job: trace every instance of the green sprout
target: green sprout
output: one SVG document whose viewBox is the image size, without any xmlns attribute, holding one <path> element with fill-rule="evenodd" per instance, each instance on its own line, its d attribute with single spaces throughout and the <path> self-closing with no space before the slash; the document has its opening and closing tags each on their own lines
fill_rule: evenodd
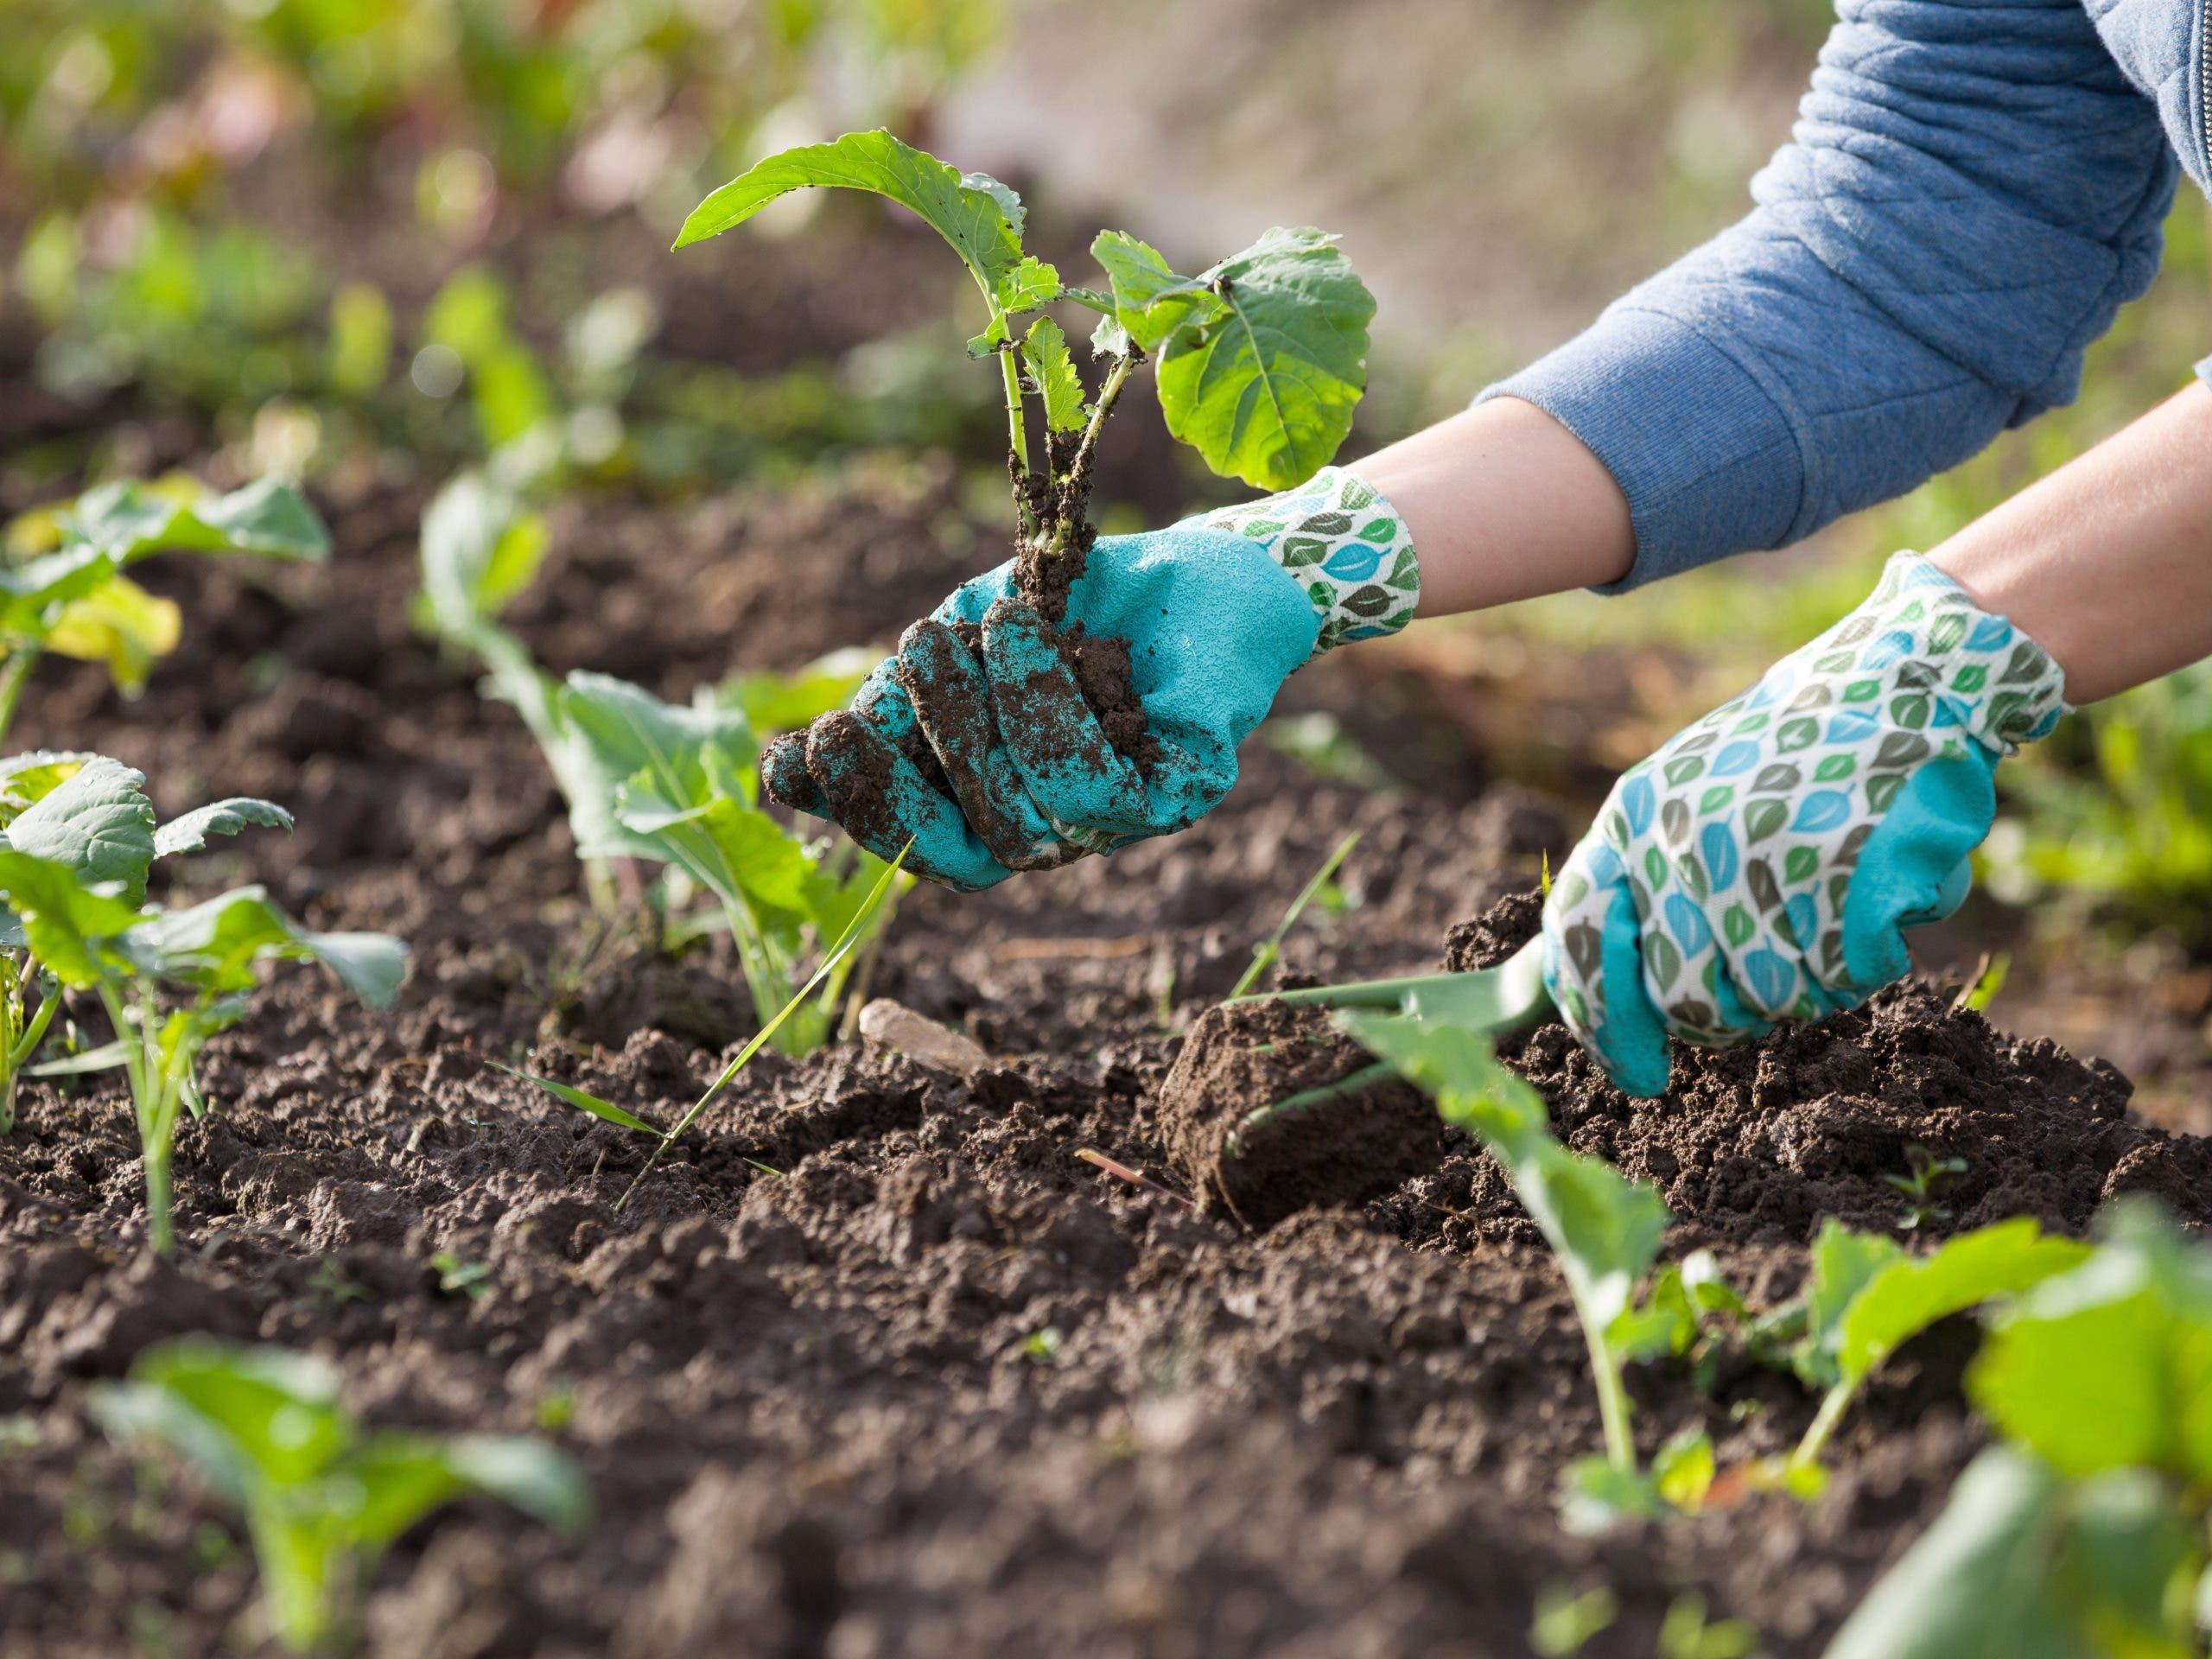
<svg viewBox="0 0 2212 1659">
<path fill-rule="evenodd" d="M 389 1005 L 406 969 L 405 948 L 380 933 L 321 933 L 297 925 L 257 887 L 246 887 L 178 911 L 144 906 L 148 875 L 157 857 L 203 849 L 208 837 L 257 824 L 289 827 L 289 817 L 270 803 L 242 798 L 213 804 L 157 828 L 142 774 L 102 756 L 37 756 L 10 763 L 10 783 L 35 801 L 10 821 L 0 857 L 0 897 L 7 906 L 0 942 L 22 957 L 14 981 L 19 990 L 35 968 L 37 983 L 95 994 L 107 1014 L 115 1039 L 106 1046 L 31 1071 L 41 1077 L 122 1068 L 130 1081 L 143 1158 L 150 1241 L 161 1255 L 174 1253 L 171 1203 L 173 1140 L 182 1111 L 205 1112 L 195 1068 L 205 1043 L 243 1018 L 264 961 L 316 960 L 372 1007 Z M 11 1058 L 42 1028 L 58 999 L 49 990 L 13 1046 Z"/>
<path fill-rule="evenodd" d="M 442 1437 L 395 1431 L 366 1431 L 339 1402 L 338 1376 L 321 1360 L 283 1350 L 188 1338 L 147 1349 L 134 1363 L 129 1382 L 103 1386 L 92 1397 L 92 1414 L 111 1437 L 165 1445 L 244 1515 L 261 1572 L 264 1617 L 278 1641 L 295 1655 L 331 1651 L 346 1645 L 367 1575 L 397 1537 L 430 1511 L 471 1492 L 493 1496 L 573 1535 L 590 1518 L 590 1493 L 568 1458 L 536 1440 L 475 1435 Z"/>
<path fill-rule="evenodd" d="M 1252 960 L 1230 993 L 1230 1001 L 1245 995 L 1281 957 L 1283 943 L 1309 906 L 1331 885 L 1338 870 L 1361 840 L 1363 832 L 1355 830 L 1344 837 L 1292 901 L 1270 937 L 1254 949 Z"/>
<path fill-rule="evenodd" d="M 1908 1168 L 1906 1173 L 1885 1173 L 1882 1179 L 1905 1196 L 1909 1204 L 1898 1224 L 1906 1231 L 1923 1230 L 1934 1224 L 1951 1219 L 1950 1208 L 1936 1201 L 1936 1191 L 1968 1169 L 1967 1160 L 1956 1156 L 1939 1158 L 1924 1146 L 1914 1142 L 1905 1148 Z"/>
</svg>

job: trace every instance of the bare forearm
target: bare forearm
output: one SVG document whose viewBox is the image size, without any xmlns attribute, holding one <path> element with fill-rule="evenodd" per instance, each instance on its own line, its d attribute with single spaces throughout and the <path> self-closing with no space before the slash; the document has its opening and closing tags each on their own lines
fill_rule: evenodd
<svg viewBox="0 0 2212 1659">
<path fill-rule="evenodd" d="M 2038 481 L 1935 549 L 1929 556 L 1986 608 L 2006 616 L 2049 651 L 2066 673 L 2066 697 L 2076 705 L 2099 700 L 2212 654 L 2212 391 L 2197 382 L 2092 450 Z"/>
<path fill-rule="evenodd" d="M 1566 428 L 1529 403 L 1499 397 L 1433 426 L 1360 461 L 1357 474 L 1383 493 L 1402 514 L 1421 561 L 1420 614 L 1438 616 L 1618 580 L 1629 570 L 1636 549 L 1626 498 L 1604 464 Z"/>
</svg>

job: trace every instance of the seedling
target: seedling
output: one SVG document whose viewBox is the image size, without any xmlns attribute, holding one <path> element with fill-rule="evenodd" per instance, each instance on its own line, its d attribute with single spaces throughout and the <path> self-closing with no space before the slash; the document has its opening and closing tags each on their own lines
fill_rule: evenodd
<svg viewBox="0 0 2212 1659">
<path fill-rule="evenodd" d="M 757 679 L 738 684 L 733 702 L 706 693 L 689 705 L 671 705 L 622 680 L 578 671 L 558 682 L 543 673 L 498 616 L 532 581 L 544 548 L 544 526 L 508 491 L 471 474 L 450 483 L 428 511 L 423 533 L 423 588 L 417 618 L 440 638 L 476 657 L 487 668 L 486 690 L 516 709 L 541 747 L 565 798 L 579 855 L 590 861 L 632 858 L 665 866 L 712 896 L 735 944 L 757 1016 L 784 1052 L 803 1057 L 828 1039 L 854 971 L 868 956 L 841 957 L 805 1006 L 791 1007 L 804 957 L 842 936 L 886 875 L 885 863 L 843 836 L 804 841 L 759 807 L 757 728 L 741 702 L 780 714 L 812 708 L 844 678 L 837 670 L 814 670 L 778 692 Z M 870 912 L 867 944 L 887 924 L 896 883 Z"/>
<path fill-rule="evenodd" d="M 1177 273 L 1157 250 L 1120 231 L 1101 232 L 1090 246 L 1105 286 L 1073 286 L 1021 245 L 1026 213 L 1018 194 L 995 178 L 960 170 L 878 130 L 772 155 L 709 195 L 689 217 L 676 243 L 679 249 L 731 230 L 791 190 L 828 186 L 872 192 L 911 210 L 947 242 L 969 270 L 982 302 L 985 327 L 968 342 L 970 356 L 998 361 L 1017 524 L 1014 585 L 1051 628 L 1064 622 L 1067 590 L 1096 535 L 1088 508 L 1101 434 L 1136 368 L 1154 362 L 1159 402 L 1171 435 L 1195 448 L 1213 471 L 1270 491 L 1296 486 L 1327 462 L 1348 433 L 1363 385 L 1372 298 L 1331 237 L 1312 228 L 1270 230 L 1246 250 L 1191 277 Z M 1096 391 L 1086 384 L 1051 308 L 1065 305 L 1097 314 L 1091 351 L 1105 365 Z"/>
<path fill-rule="evenodd" d="M 486 1263 L 467 1262 L 451 1251 L 438 1251 L 430 1257 L 430 1267 L 439 1274 L 439 1288 L 444 1294 L 463 1296 L 471 1300 L 480 1300 L 489 1293 L 492 1268 Z"/>
<path fill-rule="evenodd" d="M 0 570 L 0 741 L 3 743 L 29 676 L 45 652 L 105 664 L 118 688 L 129 696 L 142 690 L 154 661 L 175 648 L 181 634 L 181 615 L 174 601 L 156 597 L 122 573 L 163 550 L 242 555 L 284 561 L 322 561 L 329 553 L 328 532 L 302 496 L 286 486 L 267 480 L 226 495 L 214 495 L 188 479 L 150 485 L 126 482 L 105 484 L 70 503 L 39 510 L 16 520 L 7 530 L 7 563 Z"/>
<path fill-rule="evenodd" d="M 1620 1515 L 1659 1513 L 1667 1506 L 1659 1479 L 1638 1468 L 1622 1369 L 1628 1358 L 1651 1352 L 1674 1326 L 1673 1310 L 1637 1303 L 1637 1288 L 1654 1263 L 1669 1216 L 1655 1188 L 1629 1180 L 1603 1160 L 1568 1151 L 1553 1136 L 1545 1103 L 1528 1084 L 1502 1065 L 1484 1038 L 1465 1027 L 1421 1019 L 1350 1011 L 1337 1016 L 1342 1027 L 1408 1080 L 1433 1095 L 1444 1118 L 1477 1135 L 1498 1160 L 1520 1201 L 1543 1235 L 1560 1263 L 1581 1326 L 1597 1387 L 1606 1447 L 1604 1459 L 1586 1459 L 1568 1471 L 1565 1496 L 1568 1522 L 1593 1529 Z M 1685 1442 L 1658 1475 L 1672 1474 L 1678 1495 L 1710 1482 L 1710 1446 L 1704 1448 L 1702 1482 L 1680 1459 L 1697 1459 L 1695 1444 Z"/>
<path fill-rule="evenodd" d="M 1827 1389 L 1821 1407 L 1790 1459 L 1801 1470 L 1816 1467 L 1826 1445 L 1865 1382 L 1905 1342 L 1944 1318 L 2023 1291 L 2080 1265 L 2089 1248 L 2074 1240 L 2045 1236 L 2034 1218 L 2018 1217 L 1958 1236 L 1925 1256 L 1912 1256 L 1886 1237 L 1853 1233 L 1830 1217 L 1813 1246 L 1806 1332 L 1795 1353 L 1798 1372 L 1808 1384 Z"/>
<path fill-rule="evenodd" d="M 381 1007 L 392 1001 L 406 968 L 405 948 L 379 933 L 317 933 L 293 923 L 258 887 L 247 887 L 178 911 L 143 906 L 149 869 L 157 857 L 202 849 L 209 835 L 233 834 L 252 823 L 289 827 L 289 815 L 268 802 L 243 798 L 218 802 L 158 828 L 140 773 L 101 756 L 30 756 L 11 764 L 7 783 L 33 801 L 7 824 L 7 847 L 0 851 L 0 895 L 11 912 L 0 933 L 46 982 L 98 995 L 116 1035 L 111 1044 L 35 1071 L 53 1076 L 121 1067 L 130 1080 L 143 1156 L 150 1240 L 160 1254 L 172 1254 L 171 1173 L 174 1138 L 181 1112 L 207 1109 L 196 1080 L 196 1059 L 207 1041 L 242 1018 L 263 961 L 317 960 L 366 1002 Z M 48 992 L 16 1042 L 21 1048 L 58 1000 Z"/>
<path fill-rule="evenodd" d="M 1363 833 L 1356 830 L 1345 836 L 1293 900 L 1271 936 L 1254 950 L 1252 961 L 1230 993 L 1230 1001 L 1245 995 L 1280 959 L 1284 941 L 1308 906 L 1328 887 L 1343 863 L 1359 842 Z"/>
<path fill-rule="evenodd" d="M 664 1132 L 626 1109 L 574 1086 L 494 1062 L 499 1070 L 540 1087 L 563 1102 L 610 1123 L 653 1137 L 657 1143 L 649 1160 L 614 1205 L 620 1212 L 658 1163 L 692 1123 L 827 980 L 837 973 L 855 947 L 878 923 L 879 914 L 899 875 L 905 855 L 903 849 L 899 857 L 886 867 L 810 978 L 762 1026 L 675 1125 Z"/>
<path fill-rule="evenodd" d="M 1828 1649 L 1827 1659 L 1946 1659 L 1966 1653 L 2037 1655 L 2069 1659 L 2109 1655 L 2180 1656 L 2201 1653 L 2209 1508 L 2212 1508 L 2212 1252 L 2186 1240 L 2153 1203 L 2122 1201 L 2093 1254 L 2018 1296 L 2001 1311 L 1968 1378 L 1968 1395 L 2004 1440 L 1976 1459 L 1956 1484 L 1946 1511 L 1861 1604 Z"/>
<path fill-rule="evenodd" d="M 1882 1179 L 1905 1195 L 1909 1204 L 1898 1224 L 1905 1231 L 1916 1231 L 1952 1217 L 1949 1208 L 1936 1201 L 1935 1193 L 1953 1179 L 1967 1172 L 1967 1160 L 1958 1157 L 1939 1158 L 1925 1147 L 1916 1143 L 1906 1147 L 1907 1173 L 1886 1173 Z"/>
<path fill-rule="evenodd" d="M 149 1348 L 136 1361 L 129 1382 L 104 1387 L 92 1397 L 92 1414 L 111 1436 L 168 1446 L 245 1516 L 261 1571 L 264 1615 L 279 1643 L 296 1655 L 330 1651 L 345 1644 L 369 1573 L 394 1540 L 429 1513 L 467 1493 L 493 1496 L 573 1535 L 590 1518 L 590 1495 L 581 1474 L 567 1457 L 534 1439 L 479 1436 L 440 1437 L 393 1431 L 368 1432 L 338 1402 L 338 1376 L 319 1359 L 276 1348 L 243 1346 L 189 1338 Z"/>
</svg>

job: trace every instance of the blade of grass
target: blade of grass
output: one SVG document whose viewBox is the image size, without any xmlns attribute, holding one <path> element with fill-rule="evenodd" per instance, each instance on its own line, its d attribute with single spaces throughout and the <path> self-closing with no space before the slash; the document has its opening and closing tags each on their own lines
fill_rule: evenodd
<svg viewBox="0 0 2212 1659">
<path fill-rule="evenodd" d="M 1308 906 L 1335 874 L 1362 838 L 1363 831 L 1355 830 L 1344 838 L 1290 904 L 1271 937 L 1254 950 L 1253 960 L 1230 994 L 1230 1001 L 1243 996 L 1280 958 L 1283 943 Z"/>
<path fill-rule="evenodd" d="M 663 1131 L 623 1108 L 566 1084 L 527 1072 L 501 1062 L 490 1061 L 494 1069 L 545 1090 L 563 1101 L 606 1122 L 659 1138 Z"/>
<path fill-rule="evenodd" d="M 777 1030 L 813 993 L 866 932 L 868 926 L 890 890 L 912 846 L 911 841 L 885 869 L 836 943 L 809 978 L 746 1045 L 677 1124 L 662 1136 L 658 1147 L 613 1207 L 620 1213 L 669 1149 L 714 1099 L 772 1037 Z"/>
</svg>

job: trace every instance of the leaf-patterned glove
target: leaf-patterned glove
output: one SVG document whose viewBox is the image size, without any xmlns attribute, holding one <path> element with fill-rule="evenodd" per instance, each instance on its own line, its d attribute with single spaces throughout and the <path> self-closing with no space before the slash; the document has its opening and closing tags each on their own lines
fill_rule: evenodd
<svg viewBox="0 0 2212 1659">
<path fill-rule="evenodd" d="M 861 844 L 888 859 L 911 841 L 908 868 L 964 890 L 1184 828 L 1217 804 L 1237 778 L 1236 748 L 1268 710 L 1284 678 L 1313 655 L 1344 641 L 1394 632 L 1411 620 L 1418 593 L 1418 565 L 1405 527 L 1381 494 L 1351 473 L 1332 467 L 1300 488 L 1145 535 L 1099 539 L 1070 590 L 1066 619 L 1094 639 L 1123 636 L 1154 760 L 1142 772 L 1115 747 L 1029 606 L 1013 594 L 1010 563 L 963 585 L 931 617 L 908 629 L 896 654 L 869 675 L 852 704 L 771 744 L 762 760 L 764 785 L 776 801 L 840 823 Z"/>
<path fill-rule="evenodd" d="M 2065 711 L 2063 674 L 2040 646 L 2003 618 L 1985 613 L 1944 573 L 1916 553 L 1892 557 L 1875 593 L 1849 616 L 1624 774 L 1554 884 L 1544 913 L 1546 977 L 1564 1018 L 1619 1087 L 1642 1097 L 1662 1093 L 1669 1077 L 1668 1035 L 1716 1046 L 1755 1038 L 1784 1020 L 1814 1018 L 1855 1005 L 1910 968 L 1902 930 L 1947 916 L 1966 895 L 1969 855 L 1993 825 L 1996 761 L 2049 731 Z"/>
</svg>

